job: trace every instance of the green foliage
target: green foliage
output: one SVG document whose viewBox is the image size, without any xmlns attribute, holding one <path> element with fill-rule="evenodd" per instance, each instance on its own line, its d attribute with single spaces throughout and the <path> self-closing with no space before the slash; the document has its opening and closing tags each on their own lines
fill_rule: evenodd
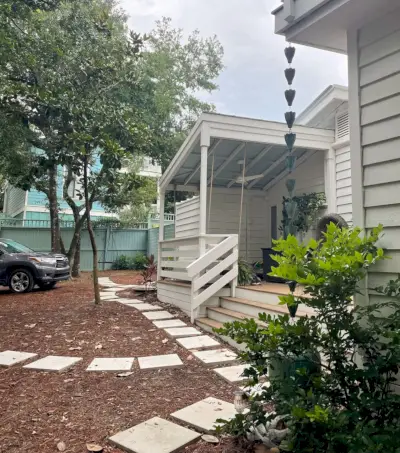
<svg viewBox="0 0 400 453">
<path fill-rule="evenodd" d="M 280 230 L 284 232 L 289 220 L 287 209 L 287 203 L 292 200 L 296 206 L 296 211 L 293 220 L 293 226 L 297 233 L 307 233 L 316 220 L 322 208 L 326 202 L 326 198 L 324 193 L 312 193 L 308 194 L 304 194 L 300 196 L 295 196 L 291 199 L 283 196 L 283 201 L 282 220 Z"/>
<path fill-rule="evenodd" d="M 254 276 L 254 272 L 252 267 L 248 262 L 241 258 L 238 261 L 238 283 L 241 287 L 242 286 L 250 285 L 252 281 Z"/>
<path fill-rule="evenodd" d="M 219 332 L 247 346 L 241 357 L 250 366 L 246 373 L 256 383 L 269 372 L 271 385 L 250 399 L 250 415 L 230 422 L 222 429 L 231 432 L 239 432 L 238 422 L 244 431 L 265 421 L 266 412 L 259 410 L 267 403 L 273 403 L 277 415 L 287 415 L 290 436 L 280 449 L 297 453 L 357 453 L 374 452 L 399 453 L 398 440 L 400 433 L 400 396 L 392 391 L 400 368 L 400 312 L 399 308 L 400 279 L 392 281 L 386 286 L 374 289 L 385 296 L 377 303 L 353 305 L 353 295 L 361 293 L 364 278 L 371 266 L 386 258 L 377 243 L 382 227 L 375 228 L 368 236 L 361 236 L 361 229 L 341 229 L 330 223 L 324 242 L 311 241 L 305 246 L 292 236 L 275 242 L 277 267 L 273 268 L 272 275 L 294 281 L 304 286 L 304 296 L 281 296 L 282 304 L 302 304 L 314 310 L 314 314 L 293 320 L 287 315 L 273 317 L 265 313 L 259 315 L 262 326 L 253 320 L 225 324 Z M 282 373 L 284 363 L 291 364 L 292 371 L 289 375 Z"/>
<path fill-rule="evenodd" d="M 145 270 L 148 263 L 148 259 L 147 256 L 141 253 L 137 253 L 134 257 L 124 255 L 120 255 L 114 262 L 112 265 L 112 269 L 117 270 Z"/>
</svg>

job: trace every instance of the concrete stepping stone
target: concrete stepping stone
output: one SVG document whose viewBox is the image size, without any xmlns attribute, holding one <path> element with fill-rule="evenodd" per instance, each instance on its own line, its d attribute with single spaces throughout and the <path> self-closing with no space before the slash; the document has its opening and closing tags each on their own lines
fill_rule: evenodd
<svg viewBox="0 0 400 453">
<path fill-rule="evenodd" d="M 245 369 L 249 367 L 248 365 L 238 365 L 234 366 L 226 367 L 214 369 L 215 372 L 229 383 L 236 383 L 248 380 L 248 377 L 246 377 L 242 376 L 243 373 Z"/>
<path fill-rule="evenodd" d="M 109 438 L 110 442 L 118 447 L 126 450 L 131 453 L 174 453 L 195 441 L 200 437 L 200 434 L 155 416 L 154 418 L 121 432 Z"/>
<path fill-rule="evenodd" d="M 118 296 L 114 295 L 104 295 L 100 296 L 101 300 L 106 301 L 114 300 L 118 300 Z"/>
<path fill-rule="evenodd" d="M 167 311 L 154 311 L 152 312 L 143 312 L 143 314 L 147 319 L 152 320 L 167 320 L 175 317 L 177 315 L 174 315 L 170 313 Z"/>
<path fill-rule="evenodd" d="M 164 329 L 164 330 L 169 337 L 173 338 L 181 338 L 202 335 L 202 332 L 192 327 L 177 327 L 173 328 L 168 328 Z"/>
<path fill-rule="evenodd" d="M 209 336 L 207 335 L 200 335 L 202 336 L 198 336 L 183 338 L 178 338 L 177 341 L 180 345 L 187 349 L 191 350 L 192 349 L 202 349 L 210 347 L 218 346 L 222 346 L 218 342 Z"/>
<path fill-rule="evenodd" d="M 182 321 L 178 319 L 170 319 L 166 320 L 154 321 L 153 324 L 158 328 L 162 329 L 174 327 L 185 327 L 188 325 Z M 153 312 L 153 314 L 156 314 L 160 312 L 158 312 Z"/>
<path fill-rule="evenodd" d="M 134 362 L 134 358 L 95 358 L 89 365 L 85 371 L 130 371 Z"/>
<path fill-rule="evenodd" d="M 142 301 L 136 299 L 118 298 L 118 301 L 123 304 L 128 305 L 137 305 L 138 303 L 142 303 Z"/>
<path fill-rule="evenodd" d="M 43 358 L 28 364 L 23 367 L 24 368 L 43 371 L 63 371 L 71 367 L 82 360 L 82 358 L 75 357 L 61 356 L 47 356 Z"/>
<path fill-rule="evenodd" d="M 228 349 L 216 349 L 214 350 L 196 351 L 192 354 L 196 357 L 206 365 L 222 365 L 228 362 L 233 362 L 237 360 L 237 355 L 233 352 Z"/>
<path fill-rule="evenodd" d="M 38 354 L 25 352 L 6 350 L 8 351 L 1 352 L 0 355 L 0 366 L 11 366 L 20 363 L 24 362 L 32 358 L 37 357 Z"/>
<path fill-rule="evenodd" d="M 147 303 L 140 303 L 136 304 L 134 308 L 135 308 L 140 311 L 149 311 L 158 310 L 162 310 L 162 307 L 156 305 L 152 305 Z"/>
<path fill-rule="evenodd" d="M 163 368 L 180 368 L 184 366 L 183 362 L 181 360 L 177 354 L 168 354 L 166 355 L 151 356 L 138 358 L 138 361 L 140 369 L 147 369 L 147 370 Z"/>
<path fill-rule="evenodd" d="M 211 433 L 215 431 L 217 425 L 216 420 L 221 419 L 228 420 L 234 417 L 236 414 L 235 408 L 233 404 L 211 397 L 205 399 L 171 414 L 171 417 L 192 427 L 199 431 L 207 433 Z"/>
</svg>

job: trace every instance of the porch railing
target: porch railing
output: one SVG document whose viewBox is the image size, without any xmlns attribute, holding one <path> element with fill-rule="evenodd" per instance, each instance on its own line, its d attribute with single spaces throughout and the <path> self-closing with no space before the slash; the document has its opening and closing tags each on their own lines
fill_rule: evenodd
<svg viewBox="0 0 400 453">
<path fill-rule="evenodd" d="M 210 235 L 173 239 L 160 242 L 160 277 L 188 282 L 191 286 L 191 317 L 193 321 L 197 315 L 199 307 L 229 283 L 231 287 L 231 296 L 233 296 L 237 284 L 238 268 L 238 235 Z"/>
</svg>

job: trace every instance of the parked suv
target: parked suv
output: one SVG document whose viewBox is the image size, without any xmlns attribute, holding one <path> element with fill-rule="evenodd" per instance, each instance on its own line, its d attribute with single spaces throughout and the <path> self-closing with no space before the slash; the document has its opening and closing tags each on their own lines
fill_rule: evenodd
<svg viewBox="0 0 400 453">
<path fill-rule="evenodd" d="M 70 269 L 68 260 L 66 256 L 59 254 L 36 252 L 25 246 L 15 241 L 8 239 L 0 238 L 0 286 L 9 286 L 11 290 L 16 293 L 23 293 L 30 292 L 33 288 L 35 284 L 44 289 L 49 289 L 54 287 L 58 281 L 67 280 L 70 276 Z"/>
</svg>

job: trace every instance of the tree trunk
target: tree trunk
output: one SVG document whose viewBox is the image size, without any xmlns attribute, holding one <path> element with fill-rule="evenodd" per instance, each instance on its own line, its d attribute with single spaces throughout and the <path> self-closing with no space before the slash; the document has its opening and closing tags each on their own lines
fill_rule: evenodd
<svg viewBox="0 0 400 453">
<path fill-rule="evenodd" d="M 71 276 L 74 277 L 79 277 L 80 275 L 80 256 L 81 234 L 79 231 L 79 237 L 77 241 L 74 254 L 73 263 L 71 269 Z"/>
<path fill-rule="evenodd" d="M 48 195 L 50 216 L 51 238 L 51 248 L 52 252 L 56 253 L 60 253 L 61 249 L 60 242 L 60 227 L 58 207 L 57 192 L 57 165 L 55 165 L 50 168 L 49 173 L 49 188 Z"/>
<path fill-rule="evenodd" d="M 87 155 L 84 158 L 84 185 L 85 201 L 87 220 L 87 227 L 91 243 L 93 254 L 93 279 L 95 298 L 95 304 L 100 304 L 100 293 L 98 279 L 98 254 L 96 242 L 94 233 L 91 221 L 90 210 L 90 204 L 88 186 L 88 164 Z"/>
</svg>

